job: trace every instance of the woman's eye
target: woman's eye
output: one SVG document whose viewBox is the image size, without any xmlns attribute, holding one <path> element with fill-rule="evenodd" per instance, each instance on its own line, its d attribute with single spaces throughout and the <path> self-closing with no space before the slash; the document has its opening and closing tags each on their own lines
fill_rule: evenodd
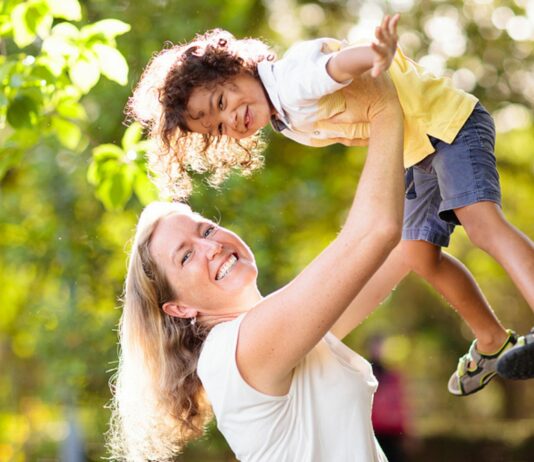
<svg viewBox="0 0 534 462">
<path fill-rule="evenodd" d="M 188 250 L 184 255 L 181 261 L 182 266 L 183 265 L 188 261 L 192 254 L 192 251 Z"/>
<path fill-rule="evenodd" d="M 215 230 L 215 226 L 210 226 L 203 232 L 202 236 L 205 238 L 209 237 L 214 231 Z"/>
<path fill-rule="evenodd" d="M 223 127 L 222 123 L 218 125 L 218 133 L 219 135 L 223 135 Z"/>
<path fill-rule="evenodd" d="M 223 111 L 223 99 L 222 94 L 221 94 L 218 101 L 218 106 L 219 110 Z"/>
</svg>

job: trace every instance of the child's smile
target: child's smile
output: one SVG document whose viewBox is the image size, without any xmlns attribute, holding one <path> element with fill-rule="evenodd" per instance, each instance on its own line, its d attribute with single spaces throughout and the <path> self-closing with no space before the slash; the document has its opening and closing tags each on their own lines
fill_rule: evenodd
<svg viewBox="0 0 534 462">
<path fill-rule="evenodd" d="M 225 135 L 237 139 L 249 137 L 269 123 L 272 112 L 269 102 L 262 85 L 256 78 L 244 73 L 212 88 L 201 87 L 194 90 L 188 102 L 188 114 L 187 121 L 189 129 L 194 132 L 216 136 Z"/>
</svg>

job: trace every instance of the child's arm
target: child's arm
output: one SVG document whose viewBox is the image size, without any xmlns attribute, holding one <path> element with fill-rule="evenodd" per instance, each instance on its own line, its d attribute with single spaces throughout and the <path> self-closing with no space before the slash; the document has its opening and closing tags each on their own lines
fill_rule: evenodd
<svg viewBox="0 0 534 462">
<path fill-rule="evenodd" d="M 355 46 L 345 48 L 334 54 L 327 64 L 327 71 L 332 78 L 338 82 L 343 82 L 361 74 L 371 69 L 371 76 L 376 77 L 389 68 L 396 50 L 397 42 L 397 26 L 400 15 L 396 14 L 394 17 L 385 16 L 381 25 L 376 28 L 375 34 L 377 41 L 369 46 Z"/>
</svg>

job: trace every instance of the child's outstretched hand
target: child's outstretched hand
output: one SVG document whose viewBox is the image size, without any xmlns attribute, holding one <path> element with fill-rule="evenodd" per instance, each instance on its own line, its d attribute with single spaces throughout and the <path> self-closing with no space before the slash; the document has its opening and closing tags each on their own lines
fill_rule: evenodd
<svg viewBox="0 0 534 462">
<path fill-rule="evenodd" d="M 399 13 L 391 17 L 388 15 L 384 17 L 381 25 L 376 27 L 375 34 L 377 41 L 372 43 L 371 47 L 374 53 L 373 66 L 371 70 L 371 75 L 375 77 L 379 76 L 382 72 L 386 71 L 390 66 L 396 51 L 398 37 L 397 34 L 397 25 L 400 17 Z"/>
</svg>

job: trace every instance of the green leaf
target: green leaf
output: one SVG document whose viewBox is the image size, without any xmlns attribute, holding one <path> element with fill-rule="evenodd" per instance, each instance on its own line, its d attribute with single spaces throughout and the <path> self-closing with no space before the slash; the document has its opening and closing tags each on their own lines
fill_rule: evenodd
<svg viewBox="0 0 534 462">
<path fill-rule="evenodd" d="M 76 26 L 70 23 L 66 22 L 62 22 L 52 28 L 52 36 L 66 38 L 74 40 L 78 38 L 80 34 L 80 32 Z"/>
<path fill-rule="evenodd" d="M 1 16 L 0 14 L 0 36 L 5 36 L 9 34 L 12 30 L 12 24 L 10 16 L 6 14 L 2 14 Z"/>
<path fill-rule="evenodd" d="M 123 86 L 127 84 L 128 78 L 128 65 L 122 54 L 116 49 L 107 45 L 95 44 L 92 48 L 98 60 L 101 72 L 105 76 L 109 79 L 118 83 Z"/>
<path fill-rule="evenodd" d="M 39 111 L 39 106 L 33 99 L 25 95 L 17 95 L 13 101 L 12 101 L 7 110 L 7 120 L 12 127 L 16 129 L 33 126 L 36 122 Z"/>
<path fill-rule="evenodd" d="M 81 104 L 74 100 L 70 99 L 65 99 L 60 101 L 56 107 L 59 114 L 65 118 L 79 120 L 86 120 L 87 116 L 86 112 L 84 108 Z"/>
<path fill-rule="evenodd" d="M 47 84 L 56 84 L 56 75 L 52 72 L 51 68 L 46 61 L 40 60 L 32 67 L 31 74 L 34 78 L 36 78 L 40 80 L 44 80 Z"/>
<path fill-rule="evenodd" d="M 65 59 L 60 54 L 54 56 L 50 55 L 44 55 L 39 57 L 39 63 L 46 67 L 54 77 L 59 77 L 61 74 L 66 63 Z"/>
<path fill-rule="evenodd" d="M 137 122 L 133 122 L 126 130 L 122 138 L 121 144 L 125 152 L 131 149 L 135 149 L 136 145 L 140 140 L 143 133 L 143 129 L 141 125 Z"/>
<path fill-rule="evenodd" d="M 127 33 L 132 27 L 128 24 L 116 19 L 105 19 L 86 26 L 81 29 L 81 34 L 84 39 L 89 39 L 96 35 L 100 35 L 108 39 L 111 39 L 119 35 Z"/>
<path fill-rule="evenodd" d="M 13 38 L 16 44 L 20 48 L 24 48 L 33 42 L 36 37 L 36 31 L 30 29 L 26 21 L 26 17 L 29 5 L 26 3 L 22 3 L 14 7 L 11 13 L 11 19 L 13 26 Z"/>
<path fill-rule="evenodd" d="M 88 59 L 84 56 L 81 56 L 70 69 L 69 74 L 72 81 L 83 93 L 88 93 L 96 84 L 100 77 L 100 70 L 97 63 Z"/>
<path fill-rule="evenodd" d="M 53 61 L 51 68 L 52 72 L 56 73 L 57 66 L 63 68 L 65 58 L 70 58 L 71 61 L 75 61 L 80 56 L 80 49 L 76 42 L 78 38 L 79 32 L 75 26 L 69 23 L 65 22 L 55 26 L 52 30 L 52 34 L 43 41 L 42 50 L 43 54 Z"/>
<path fill-rule="evenodd" d="M 101 178 L 100 173 L 99 164 L 93 160 L 90 164 L 87 171 L 87 181 L 91 184 L 96 185 L 100 183 Z"/>
<path fill-rule="evenodd" d="M 111 159 L 118 160 L 122 159 L 124 156 L 124 151 L 117 146 L 113 144 L 103 144 L 98 146 L 93 149 L 93 157 L 94 161 L 99 162 L 107 161 Z"/>
<path fill-rule="evenodd" d="M 124 167 L 116 169 L 111 175 L 106 177 L 98 187 L 96 192 L 97 196 L 108 210 L 121 210 L 132 195 L 133 177 L 128 169 Z"/>
<path fill-rule="evenodd" d="M 58 138 L 62 145 L 71 150 L 75 150 L 79 144 L 81 137 L 81 129 L 77 125 L 72 122 L 65 119 L 59 117 L 53 116 L 52 119 L 52 128 L 56 137 Z"/>
<path fill-rule="evenodd" d="M 145 139 L 141 141 L 140 141 L 136 144 L 136 148 L 138 151 L 147 152 L 151 151 L 155 149 L 155 141 L 152 139 Z"/>
<path fill-rule="evenodd" d="M 51 12 L 54 17 L 62 18 L 71 21 L 79 21 L 82 19 L 81 8 L 78 0 L 46 0 L 50 8 Z"/>
<path fill-rule="evenodd" d="M 158 199 L 158 191 L 156 187 L 148 177 L 144 171 L 139 170 L 135 178 L 133 186 L 135 194 L 143 205 L 147 205 L 151 202 Z"/>
<path fill-rule="evenodd" d="M 1 84 L 5 83 L 7 79 L 10 75 L 13 70 L 16 66 L 18 62 L 10 61 L 4 61 L 0 66 L 0 84 Z"/>
<path fill-rule="evenodd" d="M 33 32 L 40 37 L 45 37 L 49 35 L 53 20 L 52 16 L 49 12 L 49 6 L 43 1 L 31 1 L 29 4 L 26 14 L 26 22 L 29 30 Z"/>
</svg>

